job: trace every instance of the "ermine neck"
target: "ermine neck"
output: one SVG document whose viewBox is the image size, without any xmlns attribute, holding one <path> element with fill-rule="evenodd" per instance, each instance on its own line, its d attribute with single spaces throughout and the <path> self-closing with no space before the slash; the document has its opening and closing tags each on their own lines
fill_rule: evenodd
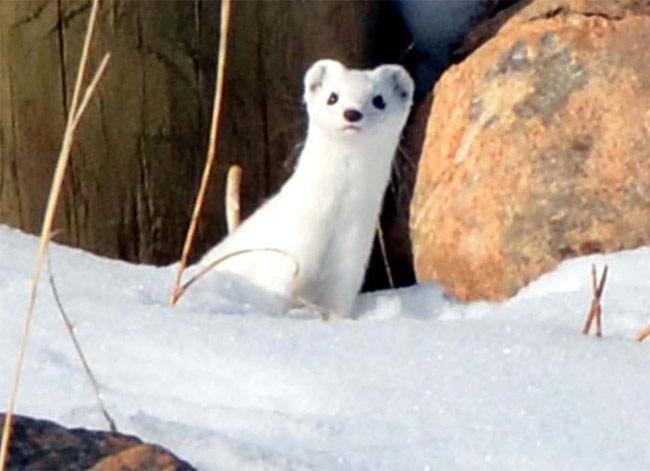
<svg viewBox="0 0 650 471">
<path fill-rule="evenodd" d="M 316 127 L 310 127 L 305 144 L 296 169 L 296 173 L 315 170 L 324 171 L 329 168 L 335 168 L 339 171 L 353 171 L 357 169 L 364 172 L 378 171 L 384 173 L 389 170 L 397 143 L 399 137 L 381 136 L 345 136 L 341 138 L 334 138 L 329 134 Z"/>
</svg>

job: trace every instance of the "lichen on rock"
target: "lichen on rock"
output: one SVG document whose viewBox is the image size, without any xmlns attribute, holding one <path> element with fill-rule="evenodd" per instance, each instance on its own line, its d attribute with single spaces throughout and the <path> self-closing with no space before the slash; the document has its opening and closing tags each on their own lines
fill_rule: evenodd
<svg viewBox="0 0 650 471">
<path fill-rule="evenodd" d="M 650 2 L 619 1 L 607 3 L 583 0 L 535 0 L 515 14 L 501 29 L 463 62 L 451 68 L 438 83 L 419 166 L 410 219 L 416 271 L 419 280 L 438 280 L 459 299 L 504 299 L 567 257 L 636 247 L 650 243 L 650 41 Z"/>
</svg>

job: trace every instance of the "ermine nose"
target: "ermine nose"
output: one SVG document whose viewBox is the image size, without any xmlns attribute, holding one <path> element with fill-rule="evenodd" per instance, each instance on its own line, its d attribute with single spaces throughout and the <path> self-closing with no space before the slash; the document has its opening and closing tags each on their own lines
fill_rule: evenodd
<svg viewBox="0 0 650 471">
<path fill-rule="evenodd" d="M 343 113 L 344 118 L 348 121 L 351 122 L 357 122 L 361 120 L 363 116 L 363 114 L 357 110 L 353 109 L 346 109 Z"/>
</svg>

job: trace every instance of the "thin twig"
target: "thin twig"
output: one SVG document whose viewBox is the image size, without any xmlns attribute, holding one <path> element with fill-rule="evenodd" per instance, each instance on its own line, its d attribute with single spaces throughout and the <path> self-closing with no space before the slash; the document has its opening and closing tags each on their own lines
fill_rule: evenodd
<svg viewBox="0 0 650 471">
<path fill-rule="evenodd" d="M 644 341 L 649 335 L 650 337 L 650 324 L 648 324 L 644 329 L 637 334 L 636 340 L 640 342 Z"/>
<path fill-rule="evenodd" d="M 390 288 L 393 289 L 395 288 L 394 280 L 392 275 L 392 271 L 388 259 L 387 252 L 385 244 L 383 231 L 382 229 L 380 220 L 378 219 L 376 224 L 379 243 L 383 261 L 386 274 L 389 284 Z"/>
<path fill-rule="evenodd" d="M 597 274 L 595 265 L 592 265 L 592 269 L 591 273 L 592 277 L 592 286 L 593 298 L 588 316 L 582 331 L 585 335 L 589 333 L 593 321 L 596 320 L 596 334 L 598 337 L 602 336 L 602 312 L 601 299 L 608 272 L 608 267 L 606 264 L 605 266 L 599 282 L 597 280 Z"/>
<path fill-rule="evenodd" d="M 411 171 L 414 172 L 417 170 L 417 165 L 414 161 L 414 160 L 409 154 L 405 147 L 399 144 L 398 143 L 397 151 L 397 155 L 403 158 L 404 161 L 408 163 Z"/>
<path fill-rule="evenodd" d="M 299 262 L 290 254 L 280 249 L 272 248 L 259 248 L 257 249 L 244 249 L 229 253 L 213 261 L 182 285 L 179 289 L 179 295 L 177 301 L 187 289 L 220 263 L 235 257 L 255 252 L 267 252 L 279 254 L 291 259 L 294 264 L 294 271 L 291 277 L 295 278 L 299 274 L 300 268 Z M 322 306 L 307 300 L 299 296 L 291 298 L 297 303 L 320 312 L 325 321 L 335 316 L 334 312 Z"/>
<path fill-rule="evenodd" d="M 177 302 L 187 289 L 220 263 L 235 257 L 256 252 L 267 252 L 279 254 L 291 259 L 294 265 L 294 272 L 292 275 L 293 279 L 297 276 L 300 270 L 300 265 L 296 258 L 289 253 L 280 249 L 272 248 L 256 248 L 252 249 L 244 249 L 232 252 L 227 254 L 212 261 L 176 290 L 177 295 L 174 302 Z"/>
<path fill-rule="evenodd" d="M 216 159 L 216 155 L 221 108 L 227 48 L 227 42 L 229 26 L 231 0 L 221 0 L 221 6 L 219 48 L 216 83 L 208 151 L 207 157 L 189 228 L 186 237 L 176 278 L 170 299 L 171 306 L 176 303 L 181 293 L 179 293 L 183 271 L 185 270 L 194 238 L 198 221 L 203 205 L 212 168 Z"/>
<path fill-rule="evenodd" d="M 49 283 L 57 306 L 63 321 L 69 334 L 86 373 L 94 390 L 98 405 L 101 411 L 108 423 L 109 427 L 112 432 L 118 432 L 115 423 L 108 412 L 102 397 L 98 382 L 92 372 L 83 352 L 80 344 L 76 336 L 74 326 L 67 314 L 62 304 L 54 279 L 52 268 L 51 258 L 48 253 L 48 267 Z"/>
<path fill-rule="evenodd" d="M 229 169 L 227 177 L 225 201 L 226 211 L 226 217 L 228 233 L 232 233 L 239 224 L 241 220 L 240 197 L 240 192 L 242 172 L 241 166 L 237 165 L 232 165 Z"/>
<path fill-rule="evenodd" d="M 411 52 L 415 47 L 415 43 L 413 40 L 404 50 L 400 56 L 399 60 L 397 62 L 401 64 L 405 56 Z"/>
<path fill-rule="evenodd" d="M 103 58 L 92 80 L 88 86 L 85 91 L 84 96 L 74 117 L 72 125 L 73 131 L 76 130 L 81 117 L 83 114 L 89 102 L 96 87 L 104 72 L 109 60 L 111 56 L 111 53 L 106 53 Z"/>
<path fill-rule="evenodd" d="M 12 420 L 27 345 L 36 298 L 38 286 L 42 272 L 53 221 L 74 136 L 74 126 L 75 118 L 81 117 L 77 114 L 77 107 L 86 66 L 92 34 L 96 19 L 99 4 L 99 0 L 94 0 L 89 18 L 76 81 L 61 148 L 49 196 L 41 233 L 28 306 L 18 353 L 14 370 L 9 402 L 7 408 L 0 447 L 0 471 L 4 470 L 7 459 Z"/>
</svg>

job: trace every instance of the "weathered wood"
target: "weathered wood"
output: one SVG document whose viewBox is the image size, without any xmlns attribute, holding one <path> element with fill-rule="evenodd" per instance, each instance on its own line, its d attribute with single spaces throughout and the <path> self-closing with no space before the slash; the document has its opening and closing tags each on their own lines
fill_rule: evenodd
<svg viewBox="0 0 650 471">
<path fill-rule="evenodd" d="M 181 222 L 187 219 L 187 201 L 191 199 L 203 147 L 200 136 L 205 135 L 210 95 L 210 85 L 214 68 L 212 55 L 216 34 L 216 21 L 199 22 L 200 15 L 216 18 L 214 5 L 191 2 L 116 2 L 103 5 L 93 50 L 95 59 L 108 49 L 114 54 L 110 67 L 82 122 L 75 144 L 56 226 L 61 230 L 58 240 L 110 256 L 141 261 L 166 261 L 177 255 L 174 245 L 182 235 Z M 11 1 L 0 4 L 1 31 L 0 84 L 0 132 L 9 138 L 0 143 L 1 168 L 0 221 L 34 232 L 39 228 L 71 93 L 73 73 L 77 66 L 89 3 L 85 1 Z"/>
<path fill-rule="evenodd" d="M 204 160 L 212 100 L 217 48 L 219 3 L 211 1 L 156 1 L 106 0 L 102 7 L 92 54 L 95 66 L 105 50 L 113 53 L 110 66 L 79 128 L 56 224 L 61 231 L 56 240 L 109 256 L 142 262 L 165 263 L 178 258 Z M 295 146 L 304 132 L 305 117 L 300 98 L 302 72 L 315 60 L 327 56 L 360 66 L 367 65 L 372 37 L 368 30 L 378 9 L 376 2 L 312 1 L 276 2 L 237 1 L 233 4 L 231 43 L 226 82 L 219 160 L 198 234 L 197 253 L 226 234 L 223 195 L 226 169 L 235 162 L 244 168 L 242 203 L 244 216 L 280 186 L 290 172 Z M 90 3 L 86 0 L 7 0 L 0 2 L 0 222 L 32 232 L 38 231 L 60 142 Z"/>
</svg>

